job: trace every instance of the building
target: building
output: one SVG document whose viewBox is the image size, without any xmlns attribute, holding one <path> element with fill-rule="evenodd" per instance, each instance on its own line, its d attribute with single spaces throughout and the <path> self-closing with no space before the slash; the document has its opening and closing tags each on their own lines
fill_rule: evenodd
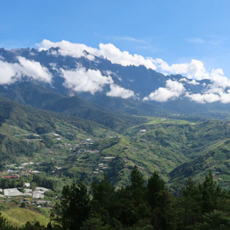
<svg viewBox="0 0 230 230">
<path fill-rule="evenodd" d="M 4 189 L 4 195 L 7 196 L 13 196 L 11 197 L 17 196 L 21 196 L 24 194 L 22 193 L 16 188 L 12 188 L 10 189 Z"/>
<path fill-rule="evenodd" d="M 34 191 L 33 194 L 33 198 L 38 199 L 43 199 L 45 197 L 44 194 L 39 191 Z"/>
</svg>

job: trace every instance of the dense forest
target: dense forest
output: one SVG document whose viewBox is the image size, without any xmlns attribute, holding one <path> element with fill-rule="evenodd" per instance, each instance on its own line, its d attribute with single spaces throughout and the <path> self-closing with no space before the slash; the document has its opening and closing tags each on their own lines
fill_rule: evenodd
<svg viewBox="0 0 230 230">
<path fill-rule="evenodd" d="M 208 230 L 226 230 L 230 229 L 230 193 L 216 185 L 211 172 L 206 175 L 202 183 L 197 184 L 189 178 L 186 187 L 182 192 L 180 196 L 176 197 L 170 194 L 161 178 L 155 172 L 146 182 L 142 175 L 136 166 L 135 166 L 130 175 L 130 183 L 127 187 L 117 188 L 113 187 L 109 182 L 106 175 L 101 181 L 94 181 L 89 189 L 80 181 L 76 184 L 64 186 L 60 199 L 53 208 L 50 217 L 50 222 L 46 227 L 42 226 L 38 223 L 28 223 L 20 230 L 34 230 L 56 229 L 73 230 L 77 229 L 86 230 L 113 230 L 117 229 L 136 230 Z M 18 229 L 9 225 L 5 219 L 1 216 L 0 221 L 0 229 L 7 230 L 13 230 Z"/>
</svg>

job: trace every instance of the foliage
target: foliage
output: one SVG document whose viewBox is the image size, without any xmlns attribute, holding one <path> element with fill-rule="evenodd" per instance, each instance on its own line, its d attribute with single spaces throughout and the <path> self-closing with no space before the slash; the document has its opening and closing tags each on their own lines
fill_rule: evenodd
<svg viewBox="0 0 230 230">
<path fill-rule="evenodd" d="M 147 185 L 136 165 L 132 171 L 130 177 L 130 185 L 116 190 L 109 182 L 106 176 L 100 181 L 93 181 L 91 189 L 92 200 L 86 187 L 81 181 L 79 183 L 64 187 L 60 198 L 60 202 L 57 202 L 53 209 L 51 216 L 52 225 L 50 222 L 47 227 L 42 226 L 38 223 L 27 223 L 21 230 L 29 229 L 42 230 L 48 229 L 59 230 L 66 230 L 79 229 L 84 230 L 88 229 L 105 230 L 118 230 L 122 229 L 131 230 L 202 230 L 226 230 L 230 228 L 230 211 L 229 207 L 230 201 L 230 193 L 225 190 L 220 189 L 218 185 L 214 182 L 211 172 L 205 176 L 203 183 L 196 184 L 189 178 L 186 187 L 183 191 L 181 196 L 177 198 L 173 197 L 166 189 L 164 184 L 156 172 L 147 180 Z M 9 225 L 1 215 L 0 220 L 1 229 L 16 229 Z"/>
<path fill-rule="evenodd" d="M 62 193 L 61 201 L 60 204 L 56 204 L 52 217 L 52 220 L 56 222 L 61 224 L 64 229 L 74 230 L 75 229 L 79 229 L 82 225 L 83 222 L 88 219 L 90 210 L 89 201 L 90 203 L 89 197 L 86 186 L 80 181 L 77 186 L 75 183 L 70 186 L 64 186 Z"/>
</svg>

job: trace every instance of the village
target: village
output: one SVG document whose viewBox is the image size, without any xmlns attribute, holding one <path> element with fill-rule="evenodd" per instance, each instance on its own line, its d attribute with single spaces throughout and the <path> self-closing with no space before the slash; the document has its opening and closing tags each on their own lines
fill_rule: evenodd
<svg viewBox="0 0 230 230">
<path fill-rule="evenodd" d="M 37 160 L 5 165 L 4 169 L 0 173 L 0 202 L 4 203 L 15 201 L 20 205 L 25 203 L 28 206 L 51 208 L 54 202 L 52 201 L 54 197 L 50 197 L 49 192 L 53 189 L 41 186 L 35 186 L 37 183 L 30 183 L 31 179 L 36 175 L 43 178 L 56 178 L 58 181 L 59 172 L 64 172 L 63 168 L 70 158 L 74 156 L 79 156 L 76 158 L 88 157 L 85 161 L 87 167 L 81 167 L 80 172 L 88 171 L 92 177 L 96 176 L 99 174 L 103 175 L 105 170 L 108 168 L 108 163 L 116 157 L 112 156 L 101 156 L 100 151 L 92 146 L 96 141 L 91 138 L 87 138 L 78 143 L 68 142 L 64 142 L 63 138 L 58 134 L 54 133 L 46 134 L 52 136 L 55 141 L 55 145 L 51 148 L 46 147 L 37 155 L 42 157 Z M 25 134 L 16 136 L 19 138 L 23 138 L 23 141 L 27 141 L 32 142 L 37 141 L 41 141 L 39 135 L 34 135 L 37 139 L 26 139 L 26 137 L 31 138 L 32 134 Z M 83 166 L 81 161 L 72 161 L 72 166 L 78 167 Z M 46 165 L 51 165 L 53 166 L 47 169 Z M 89 158 L 92 161 L 90 165 Z M 20 180 L 21 184 L 17 184 Z M 108 137 L 111 139 L 115 137 Z"/>
</svg>

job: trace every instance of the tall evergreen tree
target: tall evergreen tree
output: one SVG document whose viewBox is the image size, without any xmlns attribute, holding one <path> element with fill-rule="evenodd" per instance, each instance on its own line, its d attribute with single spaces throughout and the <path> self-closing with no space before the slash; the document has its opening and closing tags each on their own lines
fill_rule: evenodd
<svg viewBox="0 0 230 230">
<path fill-rule="evenodd" d="M 137 166 L 134 166 L 134 168 L 131 173 L 131 184 L 128 188 L 130 192 L 131 198 L 135 201 L 136 205 L 137 205 L 141 204 L 145 202 L 145 198 L 146 188 L 144 185 L 145 181 L 142 174 L 140 172 Z"/>
<path fill-rule="evenodd" d="M 73 184 L 70 186 L 64 186 L 63 190 L 62 191 L 61 202 L 56 204 L 53 210 L 52 217 L 50 218 L 60 224 L 64 230 L 71 230 L 80 229 L 80 228 L 85 220 L 88 219 L 90 211 L 90 201 L 86 186 L 81 181 L 77 184 L 79 185 Z"/>
<path fill-rule="evenodd" d="M 160 191 L 165 190 L 165 186 L 164 182 L 155 171 L 151 178 L 148 179 L 147 187 L 147 191 L 146 195 L 147 195 L 148 202 L 152 210 L 157 206 L 157 195 Z"/>
</svg>

